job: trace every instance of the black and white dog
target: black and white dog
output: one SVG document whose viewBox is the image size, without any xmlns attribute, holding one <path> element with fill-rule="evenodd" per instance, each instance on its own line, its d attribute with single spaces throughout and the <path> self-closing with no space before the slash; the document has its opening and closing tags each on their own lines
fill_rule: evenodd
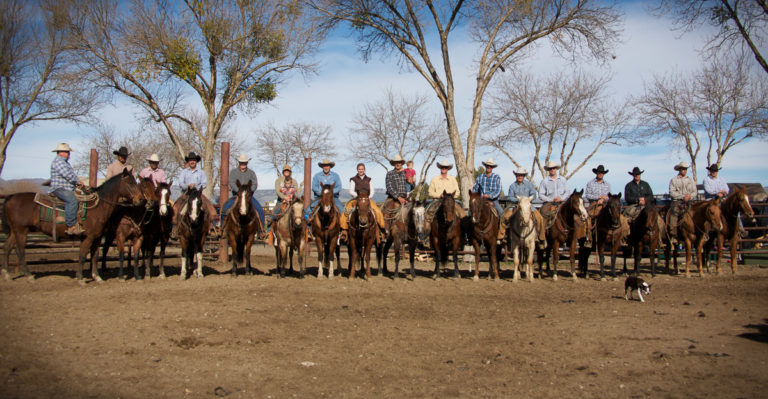
<svg viewBox="0 0 768 399">
<path fill-rule="evenodd" d="M 633 299 L 633 292 L 636 291 L 640 301 L 644 302 L 642 294 L 650 295 L 651 288 L 650 284 L 646 283 L 643 279 L 633 276 L 628 276 L 625 281 L 625 300 Z"/>
</svg>

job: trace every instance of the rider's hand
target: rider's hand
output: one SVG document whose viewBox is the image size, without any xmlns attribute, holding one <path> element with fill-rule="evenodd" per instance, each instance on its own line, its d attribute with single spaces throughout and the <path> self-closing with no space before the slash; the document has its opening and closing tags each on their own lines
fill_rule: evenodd
<svg viewBox="0 0 768 399">
<path fill-rule="evenodd" d="M 561 202 L 562 200 L 563 199 L 559 196 L 556 196 L 553 200 L 553 202 Z"/>
<path fill-rule="evenodd" d="M 687 194 L 686 194 L 683 199 L 683 200 L 687 202 L 688 201 L 691 199 L 691 196 Z"/>
<path fill-rule="evenodd" d="M 639 202 L 638 200 L 639 205 L 645 205 L 646 201 L 645 202 L 645 197 L 640 197 Z"/>
<path fill-rule="evenodd" d="M 188 187 L 190 188 L 194 188 L 196 186 L 195 183 L 190 183 Z"/>
<path fill-rule="evenodd" d="M 482 197 L 485 198 L 490 198 L 490 196 L 486 194 L 483 194 Z"/>
<path fill-rule="evenodd" d="M 406 199 L 402 197 L 398 197 L 398 202 L 399 200 L 400 204 L 404 204 L 408 201 Z"/>
</svg>

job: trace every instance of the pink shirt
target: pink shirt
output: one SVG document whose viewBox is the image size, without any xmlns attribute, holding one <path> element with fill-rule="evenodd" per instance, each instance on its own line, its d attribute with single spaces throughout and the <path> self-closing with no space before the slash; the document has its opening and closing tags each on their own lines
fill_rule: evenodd
<svg viewBox="0 0 768 399">
<path fill-rule="evenodd" d="M 151 178 L 155 187 L 157 187 L 159 183 L 167 183 L 166 175 L 164 171 L 159 168 L 152 170 L 151 167 L 145 167 L 139 174 L 139 178 Z"/>
</svg>

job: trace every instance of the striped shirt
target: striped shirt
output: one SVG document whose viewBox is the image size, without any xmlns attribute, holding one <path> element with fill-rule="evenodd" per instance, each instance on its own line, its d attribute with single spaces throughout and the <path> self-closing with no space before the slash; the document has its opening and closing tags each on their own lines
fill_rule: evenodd
<svg viewBox="0 0 768 399">
<path fill-rule="evenodd" d="M 184 192 L 188 189 L 190 184 L 194 182 L 196 189 L 201 190 L 207 186 L 207 182 L 205 172 L 202 170 L 197 168 L 193 170 L 189 168 L 186 168 L 181 171 L 179 178 L 179 185 L 182 191 Z"/>
<path fill-rule="evenodd" d="M 406 178 L 404 171 L 402 169 L 399 173 L 394 169 L 387 172 L 385 179 L 385 183 L 387 195 L 392 198 L 396 199 L 400 197 L 407 197 L 407 193 Z"/>
<path fill-rule="evenodd" d="M 478 176 L 472 190 L 474 192 L 480 193 L 482 195 L 488 195 L 490 200 L 497 200 L 501 192 L 501 183 L 500 176 L 494 173 L 488 175 L 484 173 Z"/>
<path fill-rule="evenodd" d="M 61 188 L 71 191 L 75 189 L 76 185 L 79 181 L 73 167 L 69 164 L 68 159 L 61 157 L 57 155 L 51 165 L 51 182 L 50 186 L 52 191 Z"/>
<path fill-rule="evenodd" d="M 154 170 L 151 169 L 151 167 L 147 167 L 140 171 L 139 176 L 141 178 L 151 178 L 154 186 L 157 187 L 161 183 L 167 183 L 167 178 L 165 173 L 162 169 L 158 168 Z"/>
</svg>

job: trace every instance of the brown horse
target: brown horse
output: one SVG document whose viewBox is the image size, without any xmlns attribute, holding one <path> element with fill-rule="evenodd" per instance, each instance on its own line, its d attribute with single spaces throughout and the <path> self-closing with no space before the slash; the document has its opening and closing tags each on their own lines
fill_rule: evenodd
<svg viewBox="0 0 768 399">
<path fill-rule="evenodd" d="M 478 281 L 479 277 L 480 251 L 481 246 L 485 247 L 488 253 L 489 261 L 489 279 L 494 278 L 499 280 L 497 249 L 497 238 L 499 226 L 499 217 L 493 210 L 494 207 L 492 202 L 483 198 L 480 193 L 470 192 L 469 206 L 471 217 L 471 228 L 469 234 L 474 248 L 476 265 L 473 279 Z"/>
<path fill-rule="evenodd" d="M 717 236 L 717 256 L 716 271 L 719 275 L 721 271 L 721 263 L 723 252 L 723 245 L 726 240 L 729 242 L 731 270 L 735 275 L 736 269 L 736 253 L 740 239 L 739 227 L 739 214 L 741 213 L 751 218 L 754 218 L 754 212 L 750 204 L 745 188 L 742 187 L 729 195 L 722 201 L 720 206 L 723 223 L 723 227 Z M 713 236 L 705 246 L 704 259 L 708 267 L 709 255 L 713 242 L 715 241 Z"/>
<path fill-rule="evenodd" d="M 366 190 L 360 190 L 357 198 L 356 205 L 349 216 L 349 228 L 348 249 L 350 258 L 349 261 L 349 280 L 354 277 L 358 261 L 359 260 L 361 264 L 361 272 L 364 268 L 365 274 L 365 279 L 370 279 L 370 256 L 371 248 L 377 240 L 378 230 L 378 226 L 375 215 L 370 206 L 369 192 Z"/>
<path fill-rule="evenodd" d="M 293 253 L 297 251 L 300 268 L 300 278 L 303 278 L 305 273 L 304 256 L 307 232 L 307 224 L 303 216 L 304 212 L 303 199 L 294 196 L 290 203 L 286 212 L 276 221 L 272 225 L 273 230 L 276 242 L 275 245 L 277 265 L 280 278 L 285 277 L 287 262 L 292 268 Z"/>
<path fill-rule="evenodd" d="M 719 197 L 706 201 L 702 201 L 686 206 L 684 213 L 679 216 L 679 219 L 676 234 L 678 241 L 683 242 L 685 246 L 686 254 L 685 266 L 686 272 L 686 277 L 690 277 L 691 247 L 695 245 L 697 260 L 697 265 L 700 277 L 703 277 L 702 268 L 702 255 L 704 243 L 709 239 L 709 234 L 718 234 L 723 228 L 722 214 L 720 208 L 721 199 Z M 665 250 L 666 266 L 667 272 L 669 272 L 670 247 L 674 247 L 672 257 L 674 264 L 676 274 L 679 272 L 677 262 L 677 245 L 668 245 Z"/>
<path fill-rule="evenodd" d="M 191 267 L 197 262 L 197 266 L 195 274 L 198 278 L 203 278 L 203 258 L 202 254 L 205 241 L 210 227 L 211 221 L 215 215 L 210 215 L 206 210 L 202 198 L 202 191 L 195 188 L 190 188 L 178 199 L 181 203 L 180 213 L 177 219 L 178 227 L 178 235 L 181 248 L 181 267 L 180 280 L 187 280 L 187 264 Z"/>
<path fill-rule="evenodd" d="M 460 278 L 458 263 L 458 257 L 462 236 L 461 221 L 456 208 L 455 200 L 453 194 L 449 194 L 444 191 L 441 196 L 442 200 L 431 223 L 430 234 L 432 248 L 434 249 L 435 264 L 434 279 L 440 278 L 440 264 L 446 262 L 450 251 L 453 251 L 454 278 Z"/>
<path fill-rule="evenodd" d="M 550 261 L 549 256 L 551 251 L 552 256 L 553 276 L 553 280 L 557 280 L 557 270 L 559 259 L 559 246 L 564 243 L 568 243 L 570 254 L 570 270 L 574 281 L 577 281 L 577 277 L 574 267 L 574 258 L 575 252 L 579 239 L 586 237 L 586 230 L 588 219 L 588 215 L 582 199 L 583 190 L 579 191 L 574 190 L 570 196 L 559 208 L 553 225 L 547 229 L 547 238 L 548 246 L 546 250 L 539 250 L 539 278 L 543 277 L 542 270 L 542 252 L 546 252 L 547 267 L 549 271 Z"/>
<path fill-rule="evenodd" d="M 124 200 L 131 201 L 133 205 L 140 205 L 143 200 L 139 191 L 132 173 L 125 171 L 123 173 L 112 177 L 96 189 L 97 198 L 86 203 L 87 211 L 87 217 L 83 223 L 85 230 L 85 235 L 80 244 L 78 268 L 76 274 L 77 279 L 82 285 L 82 270 L 87 256 L 91 254 L 91 267 L 93 280 L 99 282 L 103 281 L 100 276 L 96 264 L 95 255 L 109 219 L 113 212 L 117 209 L 119 201 Z M 28 278 L 32 278 L 25 259 L 25 248 L 28 232 L 33 231 L 40 231 L 51 236 L 55 227 L 57 236 L 65 236 L 66 225 L 60 224 L 54 224 L 54 221 L 40 221 L 40 205 L 34 201 L 35 193 L 19 193 L 8 196 L 3 208 L 6 222 L 10 230 L 10 234 L 5 244 L 5 252 L 3 268 L 3 275 L 9 280 L 8 265 L 10 251 L 15 247 L 19 262 L 20 268 Z"/>
<path fill-rule="evenodd" d="M 340 259 L 339 247 L 337 246 L 340 229 L 339 221 L 340 217 L 340 210 L 336 207 L 333 194 L 335 183 L 328 185 L 322 185 L 321 196 L 316 208 L 312 222 L 312 232 L 316 243 L 318 254 L 318 269 L 317 278 L 322 277 L 324 266 L 329 269 L 328 279 L 334 278 L 334 263 L 333 258 L 335 254 L 337 264 Z"/>
<path fill-rule="evenodd" d="M 153 264 L 155 248 L 160 245 L 159 260 L 160 258 L 159 271 L 159 276 L 162 280 L 166 277 L 164 267 L 165 250 L 169 240 L 172 227 L 173 209 L 170 203 L 170 188 L 172 185 L 172 181 L 168 183 L 159 183 L 155 190 L 155 195 L 156 201 L 151 216 L 148 221 L 141 226 L 143 239 L 142 252 L 142 264 L 147 257 L 150 259 L 146 265 L 145 274 L 148 279 L 151 278 L 151 271 Z"/>
<path fill-rule="evenodd" d="M 652 276 L 655 276 L 656 265 L 657 261 L 657 249 L 660 241 L 659 236 L 666 229 L 658 224 L 663 223 L 660 219 L 659 212 L 654 199 L 646 203 L 638 215 L 630 225 L 630 233 L 628 237 L 628 243 L 634 253 L 634 267 L 635 275 L 639 275 L 639 267 L 642 257 L 642 253 L 645 245 L 648 245 Z M 627 272 L 625 262 L 624 272 Z"/>
<path fill-rule="evenodd" d="M 597 249 L 597 258 L 596 260 L 599 265 L 601 279 L 605 280 L 604 259 L 605 245 L 610 245 L 611 265 L 611 269 L 612 277 L 616 278 L 615 268 L 617 253 L 625 233 L 622 229 L 621 222 L 621 192 L 614 196 L 609 193 L 607 203 L 600 211 L 595 219 L 595 232 L 596 238 L 595 242 Z"/>
<path fill-rule="evenodd" d="M 389 199 L 385 202 L 382 210 L 388 227 L 388 233 L 381 250 L 381 257 L 377 252 L 378 274 L 382 276 L 382 264 L 385 273 L 387 269 L 386 262 L 389 249 L 393 247 L 395 262 L 395 268 L 393 278 L 399 278 L 399 263 L 403 244 L 408 244 L 411 280 L 415 279 L 415 251 L 419 242 L 424 242 L 426 238 L 425 205 L 424 201 L 411 201 L 401 206 L 397 201 Z"/>
<path fill-rule="evenodd" d="M 226 226 L 228 243 L 232 250 L 232 277 L 237 277 L 237 267 L 245 261 L 246 267 L 245 274 L 248 276 L 252 275 L 251 262 L 250 263 L 251 248 L 257 232 L 261 231 L 261 222 L 258 214 L 251 201 L 253 194 L 251 187 L 252 182 L 250 180 L 245 184 L 241 184 L 239 180 L 235 180 L 238 188 L 235 201 L 226 219 Z"/>
</svg>

